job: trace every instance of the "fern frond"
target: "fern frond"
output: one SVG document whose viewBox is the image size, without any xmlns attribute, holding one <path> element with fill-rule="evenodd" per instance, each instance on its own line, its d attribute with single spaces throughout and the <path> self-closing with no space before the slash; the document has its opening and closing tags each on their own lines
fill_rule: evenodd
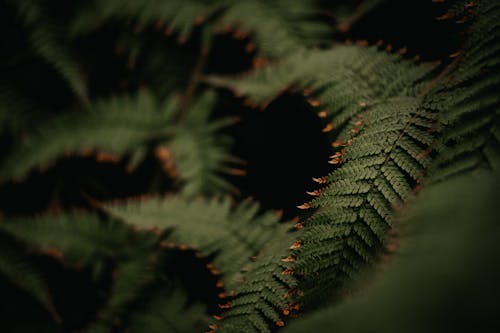
<svg viewBox="0 0 500 333">
<path fill-rule="evenodd" d="M 152 95 L 145 91 L 142 91 L 133 97 L 123 96 L 97 102 L 93 106 L 89 111 L 74 112 L 61 115 L 50 120 L 36 132 L 25 138 L 13 155 L 7 158 L 3 164 L 0 179 L 21 178 L 25 177 L 30 170 L 38 166 L 46 166 L 66 154 L 86 154 L 91 153 L 95 150 L 116 155 L 122 155 L 136 151 L 156 136 L 167 136 L 169 122 L 173 115 L 174 104 L 159 106 L 158 107 Z"/>
<path fill-rule="evenodd" d="M 196 99 L 181 123 L 176 123 L 174 118 L 180 109 L 173 97 L 160 104 L 146 89 L 134 96 L 120 96 L 95 102 L 89 110 L 64 114 L 49 121 L 23 140 L 20 145 L 5 161 L 1 167 L 0 179 L 22 179 L 35 167 L 45 168 L 62 156 L 97 154 L 95 157 L 117 161 L 130 156 L 128 168 L 132 169 L 144 159 L 151 145 L 155 144 L 160 149 L 156 156 L 164 163 L 171 163 L 170 158 L 171 153 L 176 174 L 185 182 L 184 194 L 189 196 L 203 193 L 208 194 L 225 192 L 233 188 L 220 176 L 229 170 L 226 164 L 230 162 L 238 162 L 227 152 L 231 142 L 224 136 L 217 133 L 221 128 L 231 123 L 231 119 L 221 119 L 217 121 L 210 121 L 209 117 L 215 103 L 215 94 L 208 92 Z"/>
<path fill-rule="evenodd" d="M 497 311 L 496 295 L 500 292 L 497 282 L 500 277 L 499 256 L 497 251 L 500 232 L 496 216 L 499 180 L 497 175 L 483 173 L 479 176 L 463 175 L 427 188 L 420 193 L 414 205 L 404 215 L 405 220 L 399 241 L 400 245 L 382 271 L 374 272 L 373 280 L 367 285 L 360 285 L 357 291 L 342 303 L 313 313 L 291 325 L 286 333 L 311 331 L 318 332 L 386 332 L 459 331 L 466 327 L 493 329 L 498 326 L 495 315 Z"/>
<path fill-rule="evenodd" d="M 471 3 L 460 2 L 447 14 L 458 19 L 469 15 L 465 9 L 473 7 L 473 21 L 468 30 L 468 37 L 462 50 L 458 56 L 447 81 L 431 102 L 438 106 L 441 111 L 441 123 L 444 128 L 443 137 L 438 148 L 439 155 L 436 161 L 430 182 L 441 180 L 480 168 L 499 170 L 500 166 L 500 99 L 498 92 L 500 88 L 500 23 L 497 19 L 500 15 L 500 6 L 496 1 L 485 0 Z"/>
<path fill-rule="evenodd" d="M 154 25 L 166 26 L 166 33 L 179 32 L 179 41 L 185 41 L 190 35 L 195 27 L 205 21 L 214 31 L 232 28 L 240 29 L 239 35 L 244 36 L 254 33 L 258 52 L 265 56 L 272 57 L 286 56 L 290 52 L 309 46 L 324 42 L 324 37 L 331 32 L 328 26 L 312 19 L 320 14 L 316 1 L 277 1 L 253 0 L 231 1 L 226 0 L 210 1 L 166 1 L 151 0 L 144 2 L 129 2 L 125 4 L 115 0 L 97 1 L 85 6 L 74 20 L 71 30 L 73 35 L 84 34 L 96 28 L 112 18 L 125 20 L 133 19 L 141 26 Z"/>
<path fill-rule="evenodd" d="M 151 261 L 156 241 L 153 237 L 135 234 L 121 224 L 111 221 L 104 224 L 96 215 L 86 214 L 79 215 L 68 214 L 55 216 L 44 216 L 34 219 L 17 219 L 0 224 L 0 229 L 28 246 L 57 259 L 62 260 L 77 267 L 90 267 L 93 271 L 96 278 L 101 275 L 106 262 L 115 261 L 113 285 L 106 303 L 100 311 L 99 321 L 88 327 L 87 332 L 108 332 L 114 323 L 115 318 L 122 314 L 128 304 L 140 296 L 139 291 L 153 280 L 154 275 L 151 269 Z"/>
<path fill-rule="evenodd" d="M 30 0 L 21 2 L 15 1 L 10 1 L 18 10 L 19 15 L 29 33 L 29 39 L 34 52 L 57 70 L 60 74 L 67 82 L 77 97 L 86 105 L 89 103 L 86 80 L 80 67 L 74 56 L 65 45 L 68 41 L 65 37 L 63 32 L 65 28 L 54 22 L 50 16 L 45 13 L 40 3 L 37 1 Z"/>
<path fill-rule="evenodd" d="M 239 81 L 211 78 L 212 83 L 222 84 L 251 97 L 258 103 L 266 102 L 285 87 L 293 85 L 301 89 L 317 91 L 315 98 L 328 114 L 330 127 L 342 127 L 339 134 L 342 148 L 332 156 L 331 163 L 341 166 L 325 178 L 326 186 L 318 198 L 303 206 L 319 208 L 305 223 L 305 227 L 289 250 L 290 244 L 283 245 L 259 267 L 247 273 L 247 280 L 233 304 L 245 304 L 244 310 L 232 309 L 227 313 L 221 327 L 229 331 L 270 332 L 269 320 L 279 326 L 284 325 L 283 316 L 290 313 L 290 307 L 298 302 L 311 303 L 325 298 L 348 277 L 353 276 L 366 262 L 372 262 L 383 241 L 387 229 L 391 227 L 393 207 L 403 203 L 430 163 L 425 151 L 435 138 L 429 133 L 435 123 L 435 110 L 423 107 L 422 87 L 430 76 L 431 66 L 418 66 L 395 55 L 389 55 L 372 48 L 342 46 L 326 51 L 312 51 L 298 54 L 282 64 L 261 70 Z M 245 295 L 246 290 L 266 290 L 257 297 Z M 247 315 L 250 319 L 242 318 L 241 314 Z M 281 260 L 291 256 L 293 260 Z M 293 275 L 301 277 L 298 281 Z"/>
<path fill-rule="evenodd" d="M 149 297 L 137 303 L 126 320 L 125 327 L 131 332 L 154 333 L 174 332 L 185 333 L 190 333 L 202 331 L 208 325 L 209 319 L 205 314 L 206 310 L 204 305 L 198 304 L 188 304 L 188 298 L 180 289 L 174 287 L 168 291 L 165 287 L 159 290 L 155 290 Z"/>
<path fill-rule="evenodd" d="M 4 240 L 0 244 L 0 275 L 7 279 L 13 284 L 17 286 L 32 296 L 48 311 L 57 322 L 59 322 L 60 318 L 55 307 L 47 285 L 42 276 L 40 271 L 31 259 L 27 255 L 22 253 L 22 249 Z"/>
<path fill-rule="evenodd" d="M 249 201 L 244 202 L 233 208 L 231 200 L 192 201 L 180 198 L 164 199 L 157 198 L 131 203 L 109 205 L 106 209 L 112 215 L 139 229 L 166 231 L 170 231 L 164 241 L 182 244 L 193 247 L 206 257 L 217 253 L 213 263 L 220 272 L 225 285 L 231 291 L 242 282 L 242 269 L 251 262 L 250 258 L 258 255 L 261 251 L 265 251 L 271 246 L 272 240 L 284 235 L 289 227 L 278 223 L 279 218 L 272 214 L 257 215 L 258 209 L 257 205 Z"/>
<path fill-rule="evenodd" d="M 233 123 L 233 119 L 227 118 L 211 121 L 209 117 L 215 105 L 216 95 L 212 92 L 207 92 L 194 101 L 180 123 L 175 128 L 175 134 L 171 141 L 164 144 L 171 150 L 175 168 L 179 170 L 180 178 L 186 183 L 181 192 L 186 196 L 190 197 L 202 194 L 220 194 L 228 192 L 234 188 L 221 175 L 230 172 L 229 163 L 238 163 L 239 161 L 228 153 L 232 140 L 227 136 L 217 133 L 222 129 Z"/>
<path fill-rule="evenodd" d="M 356 115 L 363 111 L 364 106 L 375 104 L 378 100 L 401 95 L 413 95 L 420 82 L 429 75 L 433 67 L 426 65 L 417 66 L 409 61 L 403 60 L 401 56 L 380 52 L 374 47 L 344 46 L 337 46 L 330 50 L 320 50 L 299 52 L 293 55 L 288 59 L 276 65 L 263 68 L 239 78 L 208 77 L 207 81 L 213 85 L 226 87 L 232 90 L 238 96 L 242 95 L 247 96 L 256 104 L 266 105 L 284 91 L 290 88 L 302 90 L 310 97 L 310 102 L 315 106 L 323 108 L 327 118 L 333 117 L 332 128 L 338 128 L 344 125 Z"/>
</svg>

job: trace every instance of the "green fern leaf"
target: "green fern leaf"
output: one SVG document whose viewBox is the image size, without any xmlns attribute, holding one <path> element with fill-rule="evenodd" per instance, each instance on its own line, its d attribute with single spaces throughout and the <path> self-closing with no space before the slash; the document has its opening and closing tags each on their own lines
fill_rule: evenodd
<svg viewBox="0 0 500 333">
<path fill-rule="evenodd" d="M 466 9 L 473 6 L 474 13 L 466 42 L 449 75 L 448 82 L 439 90 L 431 102 L 441 110 L 441 122 L 444 129 L 443 137 L 437 148 L 439 155 L 433 167 L 432 177 L 429 182 L 438 181 L 480 168 L 499 170 L 500 166 L 500 138 L 498 134 L 500 126 L 500 98 L 498 94 L 500 87 L 500 23 L 498 19 L 500 12 L 500 7 L 496 1 L 483 0 L 476 3 L 460 2 L 447 14 L 458 19 L 468 16 Z"/>
<path fill-rule="evenodd" d="M 21 249 L 4 240 L 0 245 L 0 274 L 6 278 L 12 283 L 34 297 L 52 316 L 57 322 L 60 322 L 60 318 L 55 307 L 47 285 L 37 267 L 34 263 L 28 256 L 23 254 Z"/>
<path fill-rule="evenodd" d="M 157 198 L 137 202 L 112 205 L 108 205 L 106 209 L 110 214 L 137 228 L 149 230 L 156 229 L 161 232 L 170 231 L 164 242 L 172 242 L 194 248 L 206 257 L 217 253 L 213 263 L 220 272 L 225 285 L 230 290 L 235 289 L 242 281 L 242 271 L 251 261 L 251 257 L 257 256 L 262 251 L 266 252 L 272 240 L 286 234 L 287 226 L 278 224 L 278 217 L 272 214 L 257 215 L 258 206 L 248 201 L 233 208 L 231 200 L 213 200 L 206 202 L 202 200 L 194 201 L 180 198 L 164 199 Z"/>
<path fill-rule="evenodd" d="M 239 29 L 239 36 L 246 36 L 253 33 L 259 53 L 272 58 L 286 55 L 298 49 L 324 42 L 324 38 L 330 33 L 329 26 L 312 19 L 320 14 L 316 1 L 275 1 L 253 0 L 231 1 L 226 0 L 210 1 L 164 1 L 152 0 L 140 3 L 132 2 L 125 4 L 115 0 L 106 1 L 97 1 L 85 6 L 74 20 L 71 30 L 73 35 L 85 34 L 101 25 L 112 18 L 124 20 L 132 18 L 142 27 L 149 25 L 166 26 L 166 34 L 178 32 L 180 41 L 185 41 L 190 35 L 196 26 L 207 20 L 208 26 L 215 31 L 224 30 L 228 28 Z"/>
<path fill-rule="evenodd" d="M 461 331 L 466 327 L 493 329 L 499 325 L 496 321 L 498 286 L 497 282 L 500 277 L 499 257 L 497 249 L 500 235 L 496 215 L 499 181 L 498 174 L 483 173 L 479 176 L 462 175 L 423 190 L 412 207 L 404 213 L 405 224 L 401 226 L 401 236 L 395 242 L 401 244 L 382 271 L 371 272 L 373 280 L 368 283 L 362 278 L 354 294 L 340 304 L 317 311 L 291 325 L 286 333 L 311 331 L 318 332 L 423 332 Z"/>
</svg>

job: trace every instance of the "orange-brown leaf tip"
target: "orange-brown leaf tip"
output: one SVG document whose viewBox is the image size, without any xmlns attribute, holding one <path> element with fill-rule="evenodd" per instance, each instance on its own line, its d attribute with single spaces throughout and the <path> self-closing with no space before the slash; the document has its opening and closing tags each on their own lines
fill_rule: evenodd
<svg viewBox="0 0 500 333">
<path fill-rule="evenodd" d="M 177 37 L 177 41 L 179 44 L 183 44 L 186 43 L 187 39 L 187 36 L 183 35 L 179 35 L 178 39 Z"/>
<path fill-rule="evenodd" d="M 309 104 L 313 107 L 318 107 L 320 106 L 320 102 L 319 100 L 310 98 L 310 99 L 307 100 Z"/>
<path fill-rule="evenodd" d="M 255 49 L 255 44 L 254 44 L 250 42 L 245 45 L 245 52 L 250 53 L 254 51 Z"/>
<path fill-rule="evenodd" d="M 376 42 L 376 46 L 381 47 L 384 43 L 384 41 L 383 40 L 379 40 Z"/>
<path fill-rule="evenodd" d="M 214 268 L 214 267 L 213 263 L 207 263 L 206 266 L 207 269 L 210 270 Z"/>
<path fill-rule="evenodd" d="M 305 95 L 306 97 L 311 95 L 313 91 L 313 89 L 311 88 L 305 88 L 302 93 L 304 97 Z"/>
<path fill-rule="evenodd" d="M 287 308 L 286 308 L 282 310 L 283 315 L 288 316 L 290 314 L 290 310 Z"/>
<path fill-rule="evenodd" d="M 268 64 L 268 61 L 264 58 L 260 57 L 256 57 L 254 58 L 253 59 L 253 67 L 256 69 L 262 68 Z"/>
<path fill-rule="evenodd" d="M 218 288 L 222 288 L 224 285 L 223 281 L 219 280 L 218 282 L 217 280 L 216 287 Z"/>
<path fill-rule="evenodd" d="M 329 132 L 334 129 L 334 128 L 333 124 L 330 123 L 326 125 L 322 130 L 323 133 Z"/>
<path fill-rule="evenodd" d="M 297 311 L 300 309 L 300 305 L 301 304 L 297 303 L 293 305 L 292 308 L 293 309 Z"/>
<path fill-rule="evenodd" d="M 403 47 L 402 49 L 401 47 L 398 51 L 399 54 L 402 55 L 406 54 L 407 52 L 407 47 Z"/>
<path fill-rule="evenodd" d="M 291 289 L 287 291 L 284 296 L 285 299 L 288 298 L 294 294 L 296 290 L 295 289 Z"/>
<path fill-rule="evenodd" d="M 450 12 L 448 13 L 447 13 L 438 17 L 437 16 L 437 20 L 447 20 L 453 18 L 454 15 Z"/>
<path fill-rule="evenodd" d="M 301 297 L 305 296 L 304 295 L 304 291 L 299 289 L 298 291 L 297 289 L 297 295 Z"/>
<path fill-rule="evenodd" d="M 356 43 L 357 46 L 366 46 L 368 45 L 368 41 L 366 40 L 357 40 Z"/>
<path fill-rule="evenodd" d="M 224 304 L 218 304 L 219 308 L 223 309 L 227 309 L 231 307 L 231 302 L 228 302 Z"/>
<path fill-rule="evenodd" d="M 281 218 L 283 216 L 284 212 L 284 210 L 282 209 L 278 209 L 280 210 L 273 210 L 274 214 L 279 217 Z"/>
<path fill-rule="evenodd" d="M 302 222 L 301 223 L 297 223 L 293 226 L 297 229 L 301 229 L 304 228 L 304 223 Z"/>
<path fill-rule="evenodd" d="M 217 330 L 217 325 L 215 324 L 211 324 L 207 326 L 213 330 Z"/>
<path fill-rule="evenodd" d="M 338 147 L 343 145 L 343 142 L 341 140 L 337 140 L 335 141 L 330 145 L 333 147 Z"/>
<path fill-rule="evenodd" d="M 280 260 L 283 262 L 291 262 L 295 261 L 295 257 L 291 255 L 289 256 Z"/>
<path fill-rule="evenodd" d="M 214 315 L 213 318 L 219 321 L 223 318 L 222 317 L 217 315 Z"/>
<path fill-rule="evenodd" d="M 246 170 L 236 168 L 232 168 L 228 170 L 228 173 L 235 176 L 245 176 L 247 174 Z"/>
<path fill-rule="evenodd" d="M 173 28 L 174 30 L 173 26 L 170 26 L 166 28 L 164 32 L 165 35 L 168 36 L 170 36 L 173 32 Z"/>
<path fill-rule="evenodd" d="M 237 30 L 233 33 L 233 37 L 238 40 L 242 40 L 246 38 L 248 36 L 248 32 L 247 32 L 243 30 Z"/>
<path fill-rule="evenodd" d="M 40 249 L 42 253 L 58 260 L 62 260 L 64 259 L 64 255 L 62 251 L 54 247 L 47 247 L 47 248 Z"/>
<path fill-rule="evenodd" d="M 302 240 L 298 240 L 294 242 L 289 248 L 289 249 L 294 250 L 300 248 L 302 245 Z"/>
<path fill-rule="evenodd" d="M 299 218 L 300 217 L 296 216 L 290 220 L 292 221 L 290 222 L 294 223 L 298 223 L 299 222 Z"/>
<path fill-rule="evenodd" d="M 388 52 L 392 52 L 393 48 L 392 44 L 389 44 L 387 45 L 385 50 Z"/>
<path fill-rule="evenodd" d="M 140 24 L 136 24 L 133 31 L 135 33 L 133 34 L 138 34 L 142 32 L 143 30 L 143 26 Z"/>
<path fill-rule="evenodd" d="M 214 268 L 210 270 L 211 274 L 217 276 L 215 275 L 220 275 L 220 271 L 218 269 Z"/>
<path fill-rule="evenodd" d="M 367 104 L 365 101 L 361 101 L 360 103 L 359 101 L 359 106 L 363 108 L 364 108 L 368 105 Z"/>
<path fill-rule="evenodd" d="M 111 153 L 99 152 L 96 156 L 96 161 L 98 162 L 102 162 L 117 163 L 120 161 L 120 157 Z"/>
<path fill-rule="evenodd" d="M 329 160 L 328 163 L 334 165 L 340 164 L 342 161 L 342 159 L 340 158 L 336 158 Z"/>
<path fill-rule="evenodd" d="M 276 325 L 280 327 L 286 326 L 285 325 L 284 321 L 280 320 L 276 322 Z"/>
<path fill-rule="evenodd" d="M 451 58 L 455 58 L 460 56 L 463 52 L 463 50 L 460 50 L 454 53 L 449 56 Z"/>
<path fill-rule="evenodd" d="M 318 113 L 318 117 L 321 118 L 326 118 L 328 114 L 327 113 L 326 111 L 322 111 Z"/>
<path fill-rule="evenodd" d="M 312 180 L 317 183 L 322 184 L 326 183 L 329 180 L 325 177 L 318 177 L 320 178 L 313 177 Z"/>
<path fill-rule="evenodd" d="M 159 146 L 155 148 L 154 153 L 155 157 L 160 160 L 160 161 L 165 162 L 169 160 L 171 156 L 170 152 L 166 147 L 162 146 Z"/>
<path fill-rule="evenodd" d="M 361 129 L 356 127 L 356 128 L 351 129 L 350 132 L 351 134 L 355 134 L 359 133 Z"/>
<path fill-rule="evenodd" d="M 186 251 L 189 250 L 189 246 L 185 244 L 179 244 L 178 247 L 178 249 L 182 251 Z"/>
<path fill-rule="evenodd" d="M 199 25 L 203 23 L 205 21 L 205 17 L 201 15 L 197 15 L 199 16 L 196 16 L 195 20 L 195 24 Z"/>
<path fill-rule="evenodd" d="M 465 6 L 465 8 L 471 8 L 477 5 L 472 1 L 470 2 L 468 2 Z"/>
<path fill-rule="evenodd" d="M 350 30 L 350 25 L 347 23 L 342 23 L 337 25 L 337 28 L 340 32 L 345 33 Z"/>
<path fill-rule="evenodd" d="M 176 246 L 176 244 L 172 242 L 171 242 L 164 241 L 160 242 L 160 247 L 165 248 L 175 248 Z"/>
<path fill-rule="evenodd" d="M 228 296 L 223 292 L 222 292 L 218 294 L 218 298 L 224 299 Z"/>
<path fill-rule="evenodd" d="M 304 203 L 304 204 L 297 206 L 297 208 L 305 210 L 305 209 L 309 209 L 311 207 L 309 203 Z"/>
<path fill-rule="evenodd" d="M 157 20 L 155 24 L 155 28 L 158 32 L 159 31 L 163 28 L 164 22 L 161 20 Z"/>
</svg>

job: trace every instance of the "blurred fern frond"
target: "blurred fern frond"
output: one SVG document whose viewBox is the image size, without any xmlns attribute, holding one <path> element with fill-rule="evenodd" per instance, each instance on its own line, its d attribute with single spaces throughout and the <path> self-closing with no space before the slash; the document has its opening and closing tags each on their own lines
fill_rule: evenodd
<svg viewBox="0 0 500 333">
<path fill-rule="evenodd" d="M 213 32 L 235 30 L 236 38 L 244 38 L 249 35 L 254 34 L 258 52 L 264 56 L 273 58 L 285 56 L 292 51 L 324 42 L 331 30 L 326 24 L 314 19 L 322 14 L 316 1 L 275 1 L 253 0 L 231 1 L 222 0 L 214 1 L 200 1 L 196 0 L 182 1 L 160 1 L 154 0 L 138 2 L 123 2 L 112 0 L 90 2 L 85 5 L 74 20 L 71 30 L 74 35 L 87 33 L 110 19 L 134 19 L 140 28 L 149 25 L 164 27 L 167 35 L 178 31 L 178 40 L 183 41 L 189 38 L 196 26 L 205 23 L 213 28 Z"/>
</svg>

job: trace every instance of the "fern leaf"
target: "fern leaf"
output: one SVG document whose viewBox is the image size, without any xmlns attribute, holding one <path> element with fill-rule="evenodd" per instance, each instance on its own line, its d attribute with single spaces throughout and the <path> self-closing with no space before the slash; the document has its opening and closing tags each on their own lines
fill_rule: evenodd
<svg viewBox="0 0 500 333">
<path fill-rule="evenodd" d="M 182 123 L 176 124 L 174 118 L 180 109 L 174 99 L 168 99 L 163 103 L 158 103 L 149 91 L 143 90 L 135 96 L 121 96 L 95 102 L 89 110 L 64 114 L 54 118 L 26 138 L 14 152 L 6 159 L 1 168 L 0 179 L 22 179 L 35 167 L 45 168 L 51 163 L 64 156 L 96 154 L 97 159 L 102 155 L 112 161 L 117 161 L 129 156 L 128 169 L 132 169 L 144 159 L 153 144 L 157 144 L 157 156 L 168 170 L 173 156 L 174 172 L 185 184 L 182 192 L 188 196 L 199 194 L 219 193 L 231 190 L 232 186 L 222 179 L 221 175 L 229 170 L 226 163 L 237 162 L 227 151 L 231 142 L 217 131 L 233 122 L 230 118 L 210 122 L 209 116 L 215 103 L 215 95 L 209 91 L 194 102 Z"/>
<path fill-rule="evenodd" d="M 70 52 L 64 45 L 67 41 L 62 33 L 63 28 L 51 20 L 49 16 L 44 13 L 44 10 L 39 2 L 29 0 L 21 3 L 16 1 L 11 2 L 17 7 L 19 14 L 30 34 L 29 39 L 35 53 L 37 54 L 56 69 L 67 82 L 77 97 L 87 106 L 89 102 L 87 91 L 87 84 L 82 71 L 74 56 Z"/>
<path fill-rule="evenodd" d="M 359 285 L 358 290 L 341 304 L 317 311 L 291 325 L 286 333 L 311 331 L 318 332 L 419 332 L 426 331 L 439 332 L 453 330 L 459 331 L 466 327 L 493 329 L 499 325 L 494 319 L 497 311 L 498 280 L 500 276 L 499 258 L 498 253 L 499 230 L 496 215 L 499 179 L 498 174 L 482 173 L 478 176 L 462 175 L 424 189 L 403 217 L 406 221 L 398 241 L 401 245 L 383 270 L 372 273 L 373 281 Z"/>
<path fill-rule="evenodd" d="M 283 62 L 273 66 L 269 66 L 238 78 L 216 77 L 208 77 L 207 81 L 214 85 L 230 88 L 236 95 L 246 95 L 256 104 L 266 105 L 285 90 L 291 88 L 302 90 L 309 96 L 311 103 L 315 106 L 323 108 L 327 118 L 333 117 L 332 128 L 341 128 L 362 111 L 366 105 L 372 105 L 381 99 L 399 95 L 413 95 L 419 83 L 429 75 L 433 67 L 426 65 L 417 66 L 411 62 L 403 60 L 399 55 L 391 55 L 378 51 L 375 47 L 337 46 L 330 50 L 308 51 L 298 52 Z"/>
<path fill-rule="evenodd" d="M 56 310 L 47 285 L 37 267 L 34 263 L 27 255 L 23 255 L 21 249 L 4 240 L 0 245 L 0 275 L 2 275 L 14 284 L 35 298 L 52 316 L 58 323 L 61 320 Z"/>
<path fill-rule="evenodd" d="M 71 30 L 74 35 L 84 34 L 96 28 L 112 18 L 125 20 L 132 18 L 141 26 L 153 25 L 166 26 L 166 33 L 179 32 L 179 41 L 184 41 L 189 37 L 196 25 L 200 24 L 205 20 L 215 30 L 238 29 L 237 36 L 246 36 L 253 33 L 258 50 L 262 55 L 273 58 L 286 55 L 291 52 L 301 48 L 324 42 L 324 37 L 330 33 L 329 27 L 323 23 L 313 20 L 313 16 L 318 16 L 320 12 L 316 1 L 275 1 L 255 0 L 229 1 L 225 0 L 211 1 L 164 1 L 152 0 L 140 3 L 132 2 L 125 4 L 115 0 L 97 1 L 85 6 L 81 12 L 74 20 Z"/>
<path fill-rule="evenodd" d="M 159 135 L 167 136 L 169 121 L 172 115 L 173 105 L 166 105 L 158 108 L 153 98 L 147 91 L 143 91 L 134 97 L 124 96 L 96 102 L 90 111 L 84 111 L 68 113 L 52 119 L 37 131 L 26 138 L 12 155 L 5 160 L 0 178 L 4 179 L 25 177 L 30 170 L 38 166 L 45 166 L 66 154 L 85 154 L 94 150 L 119 155 L 123 155 L 141 147 L 148 141 Z"/>
<path fill-rule="evenodd" d="M 170 332 L 189 333 L 201 331 L 208 325 L 209 320 L 205 314 L 206 310 L 204 305 L 198 304 L 188 304 L 188 298 L 180 289 L 173 286 L 172 289 L 166 290 L 166 288 L 156 290 L 148 297 L 138 302 L 131 311 L 124 325 L 127 329 L 133 332 L 155 333 Z"/>
<path fill-rule="evenodd" d="M 165 241 L 178 243 L 193 247 L 206 256 L 217 254 L 213 264 L 220 272 L 225 285 L 229 290 L 233 290 L 242 280 L 242 269 L 250 263 L 250 258 L 256 256 L 262 251 L 266 251 L 271 240 L 282 234 L 286 234 L 287 226 L 278 224 L 278 217 L 272 214 L 257 215 L 258 206 L 248 201 L 241 204 L 233 209 L 230 200 L 212 200 L 208 202 L 187 200 L 182 198 L 164 199 L 157 198 L 144 201 L 114 205 L 110 205 L 106 208 L 111 215 L 117 217 L 139 229 L 157 229 L 161 231 L 171 231 Z"/>
<path fill-rule="evenodd" d="M 78 267 L 89 267 L 94 270 L 96 277 L 102 274 L 99 270 L 108 261 L 115 261 L 114 276 L 110 294 L 106 303 L 100 311 L 100 320 L 89 327 L 87 332 L 108 332 L 114 324 L 114 319 L 120 316 L 128 305 L 140 295 L 139 291 L 153 280 L 154 275 L 151 269 L 151 259 L 156 242 L 154 238 L 143 235 L 136 235 L 119 223 L 113 222 L 103 223 L 94 215 L 68 215 L 44 216 L 34 219 L 16 219 L 0 225 L 0 229 L 25 244 L 41 252 Z"/>
<path fill-rule="evenodd" d="M 498 135 L 500 123 L 500 116 L 499 112 L 500 100 L 498 93 L 500 86 L 500 24 L 498 20 L 500 13 L 500 7 L 496 1 L 483 0 L 472 4 L 460 2 L 447 14 L 458 19 L 468 15 L 464 10 L 470 6 L 474 7 L 473 21 L 469 29 L 467 39 L 446 84 L 438 91 L 431 102 L 441 109 L 441 122 L 444 128 L 442 139 L 437 147 L 439 154 L 433 168 L 432 176 L 429 182 L 438 181 L 480 168 L 486 168 L 498 170 L 500 157 L 500 139 Z"/>
<path fill-rule="evenodd" d="M 232 305 L 241 303 L 245 310 L 232 309 L 226 313 L 221 328 L 231 332 L 243 331 L 258 332 L 270 332 L 269 321 L 279 326 L 284 324 L 283 315 L 291 313 L 290 307 L 298 302 L 310 304 L 327 297 L 347 278 L 353 276 L 368 262 L 372 262 L 384 239 L 386 230 L 391 227 L 393 207 L 399 205 L 406 199 L 415 183 L 421 178 L 430 161 L 423 153 L 435 138 L 427 132 L 435 125 L 435 110 L 424 107 L 420 87 L 430 75 L 431 66 L 419 66 L 403 60 L 399 56 L 386 54 L 371 48 L 341 46 L 327 51 L 315 51 L 299 53 L 282 64 L 264 69 L 238 81 L 211 77 L 211 82 L 229 87 L 264 104 L 284 87 L 292 86 L 318 92 L 314 96 L 329 115 L 329 123 L 342 129 L 334 139 L 341 139 L 343 147 L 333 155 L 331 162 L 341 166 L 326 178 L 327 184 L 319 197 L 304 206 L 319 209 L 305 222 L 305 227 L 290 248 L 290 243 L 283 246 L 247 274 L 247 281 Z M 258 298 L 247 302 L 246 290 L 265 290 Z M 281 260 L 291 256 L 293 260 Z M 244 312 L 249 318 L 242 318 Z"/>
<path fill-rule="evenodd" d="M 230 192 L 234 187 L 220 176 L 230 171 L 228 164 L 240 162 L 228 153 L 232 140 L 227 136 L 217 133 L 222 129 L 232 124 L 234 120 L 230 118 L 225 118 L 211 122 L 209 118 L 215 105 L 216 95 L 212 92 L 206 92 L 195 101 L 180 123 L 176 126 L 174 138 L 165 144 L 171 151 L 175 166 L 179 171 L 180 177 L 185 183 L 181 193 L 188 197 L 204 194 L 218 194 Z"/>
</svg>

